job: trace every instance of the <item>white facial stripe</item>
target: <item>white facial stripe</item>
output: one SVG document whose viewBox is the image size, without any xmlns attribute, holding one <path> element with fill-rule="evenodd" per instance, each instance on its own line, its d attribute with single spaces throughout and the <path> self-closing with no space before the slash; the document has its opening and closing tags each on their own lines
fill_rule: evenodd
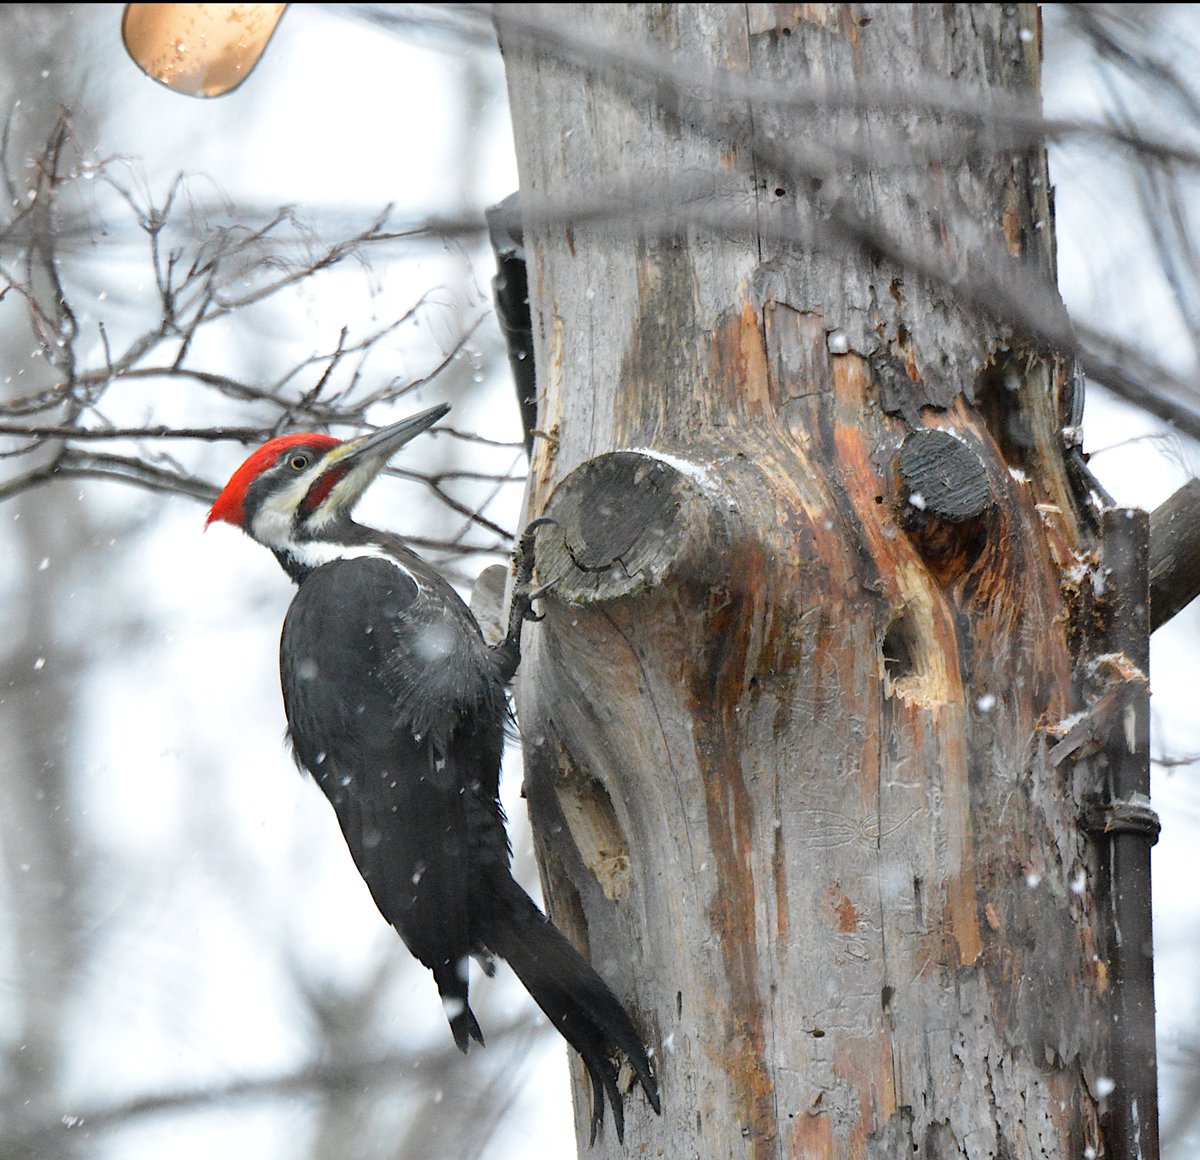
<svg viewBox="0 0 1200 1160">
<path fill-rule="evenodd" d="M 295 511 L 321 472 L 321 460 L 307 470 L 299 474 L 287 485 L 267 494 L 253 518 L 250 531 L 253 538 L 267 547 L 283 549 L 289 546 L 292 540 L 292 524 Z"/>
<path fill-rule="evenodd" d="M 325 526 L 341 511 L 350 510 L 379 470 L 375 461 L 368 461 L 356 465 L 332 487 L 329 493 L 308 518 L 306 522 L 308 526 L 316 530 Z"/>
</svg>

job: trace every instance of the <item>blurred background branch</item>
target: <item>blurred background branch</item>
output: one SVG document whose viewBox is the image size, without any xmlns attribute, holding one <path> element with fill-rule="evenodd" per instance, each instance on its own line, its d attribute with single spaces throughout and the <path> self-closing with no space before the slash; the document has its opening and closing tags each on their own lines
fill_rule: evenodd
<svg viewBox="0 0 1200 1160">
<path fill-rule="evenodd" d="M 333 346 L 286 367 L 267 382 L 251 382 L 206 368 L 198 351 L 211 331 L 232 314 L 273 305 L 286 291 L 350 264 L 369 268 L 373 246 L 427 241 L 430 232 L 388 230 L 386 208 L 365 226 L 331 243 L 322 241 L 293 208 L 282 208 L 258 224 L 241 221 L 231 206 L 201 205 L 192 198 L 190 184 L 178 176 L 162 199 L 152 200 L 136 167 L 128 162 L 93 160 L 81 150 L 64 113 L 40 154 L 31 160 L 35 179 L 20 197 L 8 150 L 13 118 L 5 134 L 4 180 L 13 214 L 0 230 L 0 296 L 11 295 L 25 305 L 30 342 L 56 379 L 50 385 L 0 400 L 1 456 L 17 469 L 0 483 L 0 500 L 54 479 L 106 479 L 211 502 L 220 488 L 190 472 L 162 448 L 169 442 L 235 440 L 249 447 L 298 428 L 336 432 L 344 437 L 373 428 L 367 412 L 393 407 L 432 382 L 463 355 L 486 313 L 482 299 L 424 373 L 377 383 L 371 359 L 382 343 L 403 340 L 433 306 L 436 293 L 426 290 L 390 321 L 354 335 L 343 325 Z M 113 235 L 114 227 L 94 199 L 79 196 L 82 183 L 90 194 L 98 184 L 116 194 L 114 209 L 140 233 L 159 311 L 114 350 L 104 317 L 89 318 L 82 328 L 59 239 Z M 259 424 L 233 426 L 215 411 L 210 426 L 116 425 L 109 411 L 122 412 L 121 388 L 139 382 L 163 389 L 220 396 L 239 417 L 252 404 Z M 497 487 L 523 479 L 511 472 L 443 471 L 433 474 L 392 470 L 392 474 L 423 482 L 450 510 L 495 536 L 498 551 L 512 533 L 447 491 L 444 483 L 468 478 Z M 421 539 L 424 545 L 450 553 L 466 550 L 460 535 L 451 540 Z M 98 440 L 127 445 L 123 454 L 91 450 Z M 98 355 L 90 365 L 78 352 L 85 343 Z M 462 437 L 451 425 L 445 436 Z"/>
</svg>

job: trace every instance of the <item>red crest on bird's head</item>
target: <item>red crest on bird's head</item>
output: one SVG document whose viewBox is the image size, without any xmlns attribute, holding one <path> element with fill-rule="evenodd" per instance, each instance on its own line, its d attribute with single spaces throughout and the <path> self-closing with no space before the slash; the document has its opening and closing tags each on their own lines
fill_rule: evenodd
<svg viewBox="0 0 1200 1160">
<path fill-rule="evenodd" d="M 295 553 L 296 542 L 322 538 L 332 524 L 351 522 L 350 514 L 358 499 L 399 449 L 441 419 L 450 409 L 448 404 L 440 404 L 398 422 L 348 440 L 317 433 L 302 433 L 274 438 L 252 453 L 233 475 L 209 511 L 207 525 L 220 520 L 236 526 L 272 551 Z"/>
<path fill-rule="evenodd" d="M 275 438 L 262 445 L 249 456 L 232 476 L 214 503 L 206 520 L 206 526 L 221 520 L 238 527 L 245 527 L 245 499 L 248 488 L 263 471 L 275 465 L 287 450 L 301 445 L 325 451 L 343 441 L 332 436 L 314 433 L 299 433 Z"/>
</svg>

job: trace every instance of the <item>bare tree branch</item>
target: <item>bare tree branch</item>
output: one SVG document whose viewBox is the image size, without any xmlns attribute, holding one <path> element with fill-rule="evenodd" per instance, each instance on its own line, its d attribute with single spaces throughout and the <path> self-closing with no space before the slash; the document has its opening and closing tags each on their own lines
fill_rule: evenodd
<svg viewBox="0 0 1200 1160">
<path fill-rule="evenodd" d="M 338 429 L 354 434 L 376 428 L 368 413 L 393 405 L 448 371 L 467 349 L 485 315 L 481 302 L 463 321 L 457 334 L 425 373 L 372 386 L 369 360 L 388 343 L 402 337 L 436 306 L 428 290 L 398 314 L 359 334 L 343 325 L 331 347 L 306 356 L 263 383 L 247 382 L 196 359 L 199 338 L 214 324 L 272 302 L 299 285 L 352 262 L 366 264 L 369 247 L 402 240 L 407 234 L 388 228 L 389 207 L 336 241 L 323 243 L 292 207 L 283 207 L 248 226 L 222 208 L 193 203 L 187 181 L 178 176 L 156 201 L 132 166 L 122 174 L 117 163 L 89 163 L 88 176 L 114 192 L 144 239 L 158 307 L 157 316 L 115 350 L 105 319 L 94 323 L 102 344 L 99 364 L 87 365 L 78 358 L 82 325 L 60 272 L 62 238 L 71 232 L 96 232 L 68 197 L 84 165 L 68 163 L 67 152 L 78 147 L 63 116 L 36 162 L 36 186 L 0 227 L 0 294 L 16 294 L 25 305 L 31 333 L 46 365 L 56 371 L 55 382 L 0 399 L 0 460 L 40 460 L 0 481 L 0 500 L 56 479 L 102 479 L 211 503 L 217 485 L 153 450 L 154 445 L 230 441 L 253 445 L 291 428 Z M 217 402 L 254 410 L 250 424 L 219 413 L 202 423 L 113 422 L 107 414 L 121 411 L 122 387 L 149 382 L 203 389 Z M 424 483 L 453 512 L 506 543 L 511 533 L 446 488 L 451 483 L 504 485 L 519 481 L 511 472 L 445 470 L 427 479 L 411 471 L 395 474 Z M 89 450 L 95 443 L 121 440 L 134 446 L 118 454 Z M 435 545 L 451 553 L 479 551 L 460 537 Z M 13 189 L 7 129 L 0 148 Z"/>
<path fill-rule="evenodd" d="M 446 1049 L 380 1057 L 330 1065 L 314 1063 L 292 1072 L 183 1089 L 139 1097 L 113 1105 L 82 1108 L 76 1112 L 65 1112 L 57 1123 L 24 1127 L 11 1123 L 0 1137 L 0 1149 L 5 1155 L 40 1154 L 56 1140 L 69 1133 L 94 1134 L 116 1130 L 155 1115 L 180 1112 L 195 1113 L 225 1106 L 235 1101 L 286 1099 L 304 1093 L 360 1092 L 366 1087 L 395 1086 L 419 1092 L 434 1092 L 449 1081 L 450 1073 L 462 1067 L 458 1051 Z M 528 1040 L 538 1032 L 534 1019 L 523 1017 L 489 1031 L 489 1043 Z"/>
</svg>

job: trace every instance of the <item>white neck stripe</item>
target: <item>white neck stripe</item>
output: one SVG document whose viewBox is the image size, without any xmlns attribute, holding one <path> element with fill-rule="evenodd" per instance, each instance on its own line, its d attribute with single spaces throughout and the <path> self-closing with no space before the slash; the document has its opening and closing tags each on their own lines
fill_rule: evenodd
<svg viewBox="0 0 1200 1160">
<path fill-rule="evenodd" d="M 390 561 L 396 566 L 407 572 L 382 546 L 377 544 L 349 545 L 313 540 L 315 541 L 292 541 L 279 549 L 303 567 L 313 569 L 338 560 L 364 558 L 378 558 Z"/>
</svg>

